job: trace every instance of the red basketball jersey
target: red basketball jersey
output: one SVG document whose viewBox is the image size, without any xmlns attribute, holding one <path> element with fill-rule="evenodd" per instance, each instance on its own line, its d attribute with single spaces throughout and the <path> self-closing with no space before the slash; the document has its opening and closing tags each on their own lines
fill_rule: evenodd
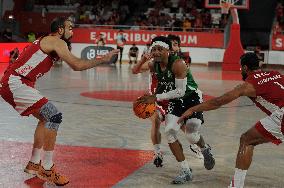
<svg viewBox="0 0 284 188">
<path fill-rule="evenodd" d="M 256 91 L 256 96 L 255 98 L 251 98 L 252 100 L 256 105 L 258 107 L 264 112 L 269 115 L 276 110 L 281 109 L 284 105 L 284 80 L 283 75 L 276 71 L 258 71 L 251 74 L 250 74 L 246 80 L 246 82 L 251 83 L 254 87 Z"/>
<path fill-rule="evenodd" d="M 153 73 L 151 73 L 149 79 L 149 90 L 150 94 L 155 94 L 158 84 L 158 81 L 155 74 Z"/>
<path fill-rule="evenodd" d="M 33 83 L 40 77 L 42 76 L 50 70 L 53 65 L 53 63 L 59 59 L 57 55 L 55 53 L 54 55 L 46 54 L 40 47 L 40 41 L 41 39 L 34 41 L 31 45 L 27 46 L 13 64 L 10 65 L 7 69 L 5 73 L 4 77 L 8 76 L 12 74 L 14 75 L 18 75 L 25 78 Z"/>
</svg>

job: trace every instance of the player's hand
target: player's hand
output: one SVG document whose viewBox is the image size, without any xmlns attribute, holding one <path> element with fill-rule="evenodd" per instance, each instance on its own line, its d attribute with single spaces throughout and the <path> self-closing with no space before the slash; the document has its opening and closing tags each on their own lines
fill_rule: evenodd
<svg viewBox="0 0 284 188">
<path fill-rule="evenodd" d="M 184 119 L 190 116 L 195 112 L 190 109 L 192 108 L 190 108 L 184 112 L 180 118 L 179 118 L 177 123 L 181 123 L 185 120 Z"/>
<path fill-rule="evenodd" d="M 118 49 L 117 49 L 110 51 L 110 52 L 103 56 L 102 55 L 101 61 L 104 62 L 110 62 L 110 61 L 114 55 L 116 55 L 121 51 Z"/>
<path fill-rule="evenodd" d="M 145 53 L 144 55 L 143 53 L 142 59 L 141 59 L 144 63 L 152 59 L 153 57 L 151 53 Z"/>
<path fill-rule="evenodd" d="M 139 98 L 137 102 L 141 103 L 145 103 L 150 104 L 155 103 L 156 99 L 156 96 L 154 95 L 146 95 L 142 96 L 140 99 Z"/>
</svg>

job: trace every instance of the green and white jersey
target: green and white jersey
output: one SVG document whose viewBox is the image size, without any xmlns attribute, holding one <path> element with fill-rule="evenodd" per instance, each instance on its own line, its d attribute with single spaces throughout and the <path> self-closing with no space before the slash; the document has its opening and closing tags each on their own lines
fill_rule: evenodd
<svg viewBox="0 0 284 188">
<path fill-rule="evenodd" d="M 159 94 L 171 91 L 172 90 L 176 89 L 175 84 L 175 76 L 173 72 L 172 71 L 172 67 L 174 63 L 177 59 L 181 59 L 180 58 L 179 56 L 172 55 L 174 56 L 169 56 L 167 68 L 166 69 L 162 71 L 162 70 L 159 63 L 157 62 L 154 63 L 154 71 L 156 78 L 157 76 L 158 84 L 156 92 L 158 94 Z M 187 81 L 186 92 L 183 98 L 185 98 L 187 97 L 198 89 L 198 86 L 194 80 L 190 70 L 188 68 L 187 73 Z"/>
</svg>

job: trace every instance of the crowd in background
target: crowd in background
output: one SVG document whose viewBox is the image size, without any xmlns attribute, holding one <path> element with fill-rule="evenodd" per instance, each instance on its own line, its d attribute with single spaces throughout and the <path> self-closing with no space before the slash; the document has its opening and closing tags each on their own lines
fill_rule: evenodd
<svg viewBox="0 0 284 188">
<path fill-rule="evenodd" d="M 146 0 L 142 1 L 122 0 L 100 0 L 96 1 L 78 0 L 25 0 L 24 10 L 32 11 L 36 12 L 40 11 L 43 18 L 50 12 L 54 12 L 53 8 L 63 11 L 68 11 L 71 19 L 76 25 L 82 25 L 91 24 L 88 26 L 105 26 L 102 28 L 113 29 L 122 28 L 136 30 L 161 30 L 184 31 L 201 31 L 222 32 L 228 21 L 228 14 L 221 14 L 221 9 L 206 9 L 204 6 L 204 0 Z M 280 0 L 275 11 L 275 21 L 272 29 L 274 35 L 282 34 L 284 26 L 283 0 Z M 12 40 L 10 28 L 2 28 L 0 41 L 8 42 Z M 31 41 L 43 33 L 35 33 L 31 32 L 25 34 L 26 40 Z"/>
<path fill-rule="evenodd" d="M 273 26 L 273 34 L 277 36 L 278 35 L 283 33 L 284 29 L 284 1 L 282 0 L 277 4 L 275 15 L 276 15 L 275 17 L 276 19 Z"/>
</svg>

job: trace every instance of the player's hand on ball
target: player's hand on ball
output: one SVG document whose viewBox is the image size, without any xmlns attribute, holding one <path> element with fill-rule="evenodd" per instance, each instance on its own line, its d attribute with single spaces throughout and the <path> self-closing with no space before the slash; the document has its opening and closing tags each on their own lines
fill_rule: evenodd
<svg viewBox="0 0 284 188">
<path fill-rule="evenodd" d="M 156 99 L 156 96 L 154 95 L 145 95 L 143 96 L 139 99 L 138 100 L 139 102 L 144 103 L 150 104 L 155 103 Z"/>
<path fill-rule="evenodd" d="M 191 109 L 189 109 L 185 111 L 179 119 L 177 123 L 181 123 L 185 120 L 184 119 L 190 116 L 194 113 Z"/>
</svg>

